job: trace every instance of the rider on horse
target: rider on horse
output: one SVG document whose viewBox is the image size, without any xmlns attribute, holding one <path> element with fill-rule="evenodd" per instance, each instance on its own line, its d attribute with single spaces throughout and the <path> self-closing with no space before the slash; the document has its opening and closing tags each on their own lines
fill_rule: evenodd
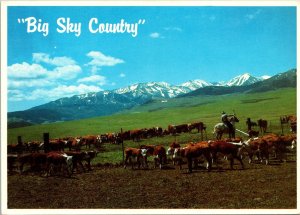
<svg viewBox="0 0 300 215">
<path fill-rule="evenodd" d="M 221 118 L 222 121 L 228 128 L 229 137 L 235 138 L 235 132 L 234 128 L 232 124 L 229 120 L 228 117 L 231 116 L 235 116 L 233 115 L 227 115 L 223 110 Z"/>
</svg>

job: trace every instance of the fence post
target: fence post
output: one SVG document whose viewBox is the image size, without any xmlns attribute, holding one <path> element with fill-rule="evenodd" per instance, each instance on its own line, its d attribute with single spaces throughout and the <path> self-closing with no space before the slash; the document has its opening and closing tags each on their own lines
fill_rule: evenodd
<svg viewBox="0 0 300 215">
<path fill-rule="evenodd" d="M 18 145 L 22 145 L 23 144 L 22 139 L 22 138 L 23 137 L 19 136 L 18 135 L 17 140 Z"/>
<path fill-rule="evenodd" d="M 121 127 L 121 137 L 122 151 L 122 163 L 124 166 L 124 144 L 123 141 L 124 143 L 123 138 L 123 130 Z"/>
<path fill-rule="evenodd" d="M 281 118 L 280 119 L 281 128 L 282 132 L 281 135 L 283 135 L 283 124 Z"/>
<path fill-rule="evenodd" d="M 18 136 L 17 139 L 17 153 L 22 153 L 23 151 L 23 144 L 21 136 Z"/>
<path fill-rule="evenodd" d="M 45 133 L 43 134 L 44 146 L 44 152 L 46 153 L 50 151 L 49 144 L 49 133 Z"/>
</svg>

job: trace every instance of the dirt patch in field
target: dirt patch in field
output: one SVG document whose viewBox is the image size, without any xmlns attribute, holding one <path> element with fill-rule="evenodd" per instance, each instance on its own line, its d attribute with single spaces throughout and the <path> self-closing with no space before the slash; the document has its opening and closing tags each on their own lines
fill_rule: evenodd
<svg viewBox="0 0 300 215">
<path fill-rule="evenodd" d="M 268 166 L 257 164 L 246 164 L 243 171 L 237 163 L 234 170 L 229 170 L 228 162 L 224 161 L 222 170 L 214 168 L 210 173 L 201 168 L 188 175 L 186 167 L 182 170 L 169 164 L 162 170 L 156 169 L 140 170 L 124 169 L 120 167 L 116 168 L 94 167 L 92 171 L 86 173 L 74 174 L 71 178 L 55 177 L 42 177 L 32 173 L 25 175 L 13 174 L 8 176 L 8 209 L 15 209 L 22 208 L 26 209 L 39 208 L 47 209 L 62 208 L 86 208 L 95 209 L 99 208 L 116 209 L 144 209 L 148 208 L 159 209 L 165 208 L 182 209 L 255 209 L 275 209 L 279 208 L 286 209 L 296 209 L 296 161 L 280 163 L 274 161 Z"/>
</svg>

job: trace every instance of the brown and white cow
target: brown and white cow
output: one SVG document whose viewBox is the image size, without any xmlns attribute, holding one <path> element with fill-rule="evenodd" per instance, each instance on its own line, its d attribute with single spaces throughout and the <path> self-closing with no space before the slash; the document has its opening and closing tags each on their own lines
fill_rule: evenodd
<svg viewBox="0 0 300 215">
<path fill-rule="evenodd" d="M 215 162 L 218 167 L 217 154 L 219 153 L 223 154 L 225 156 L 229 157 L 230 161 L 230 165 L 231 169 L 233 169 L 234 159 L 238 160 L 240 162 L 242 169 L 244 169 L 244 165 L 242 159 L 240 155 L 240 149 L 242 145 L 242 144 L 226 142 L 221 140 L 217 140 L 215 141 L 208 141 L 209 147 L 213 158 L 214 164 Z"/>
<path fill-rule="evenodd" d="M 249 163 L 252 163 L 253 161 L 253 157 L 255 154 L 260 161 L 261 162 L 263 162 L 263 159 L 265 159 L 265 164 L 268 165 L 269 163 L 269 146 L 267 142 L 264 139 L 260 138 L 250 138 L 249 140 L 245 141 L 242 149 L 243 149 L 248 153 L 249 159 Z"/>
<path fill-rule="evenodd" d="M 90 149 L 92 145 L 97 148 L 99 147 L 99 144 L 101 144 L 99 137 L 96 135 L 88 135 L 81 138 L 81 144 L 87 146 L 85 147 Z"/>
<path fill-rule="evenodd" d="M 167 159 L 166 154 L 166 150 L 163 146 L 159 145 L 153 146 L 155 145 L 144 145 L 140 147 L 141 150 L 145 149 L 146 151 L 145 162 L 146 160 L 146 167 L 147 165 L 147 157 L 150 156 L 154 156 L 154 167 L 156 168 L 158 163 L 160 169 L 162 169 L 163 162 L 164 163 L 166 163 Z"/>
<path fill-rule="evenodd" d="M 73 171 L 73 165 L 72 156 L 68 156 L 68 155 L 62 152 L 57 152 L 53 151 L 47 153 L 46 162 L 46 176 L 57 174 L 57 173 L 62 175 L 70 177 L 72 175 Z"/>
<path fill-rule="evenodd" d="M 159 126 L 155 127 L 156 136 L 162 136 L 163 135 L 163 131 L 162 127 L 157 127 Z"/>
<path fill-rule="evenodd" d="M 139 141 L 144 137 L 145 133 L 145 129 L 133 129 L 135 130 L 130 130 L 130 138 L 134 141 Z"/>
<path fill-rule="evenodd" d="M 68 148 L 70 152 L 72 150 L 79 151 L 81 150 L 81 137 L 70 137 L 65 140 L 66 141 L 66 145 Z"/>
<path fill-rule="evenodd" d="M 192 166 L 193 162 L 197 162 L 198 158 L 204 156 L 207 162 L 207 166 L 206 167 L 208 171 L 210 171 L 212 166 L 212 160 L 210 148 L 209 144 L 207 141 L 203 141 L 198 143 L 193 144 L 189 144 L 185 147 L 178 150 L 178 151 L 181 155 L 183 157 L 187 159 L 189 173 L 193 172 L 192 171 Z"/>
<path fill-rule="evenodd" d="M 182 157 L 177 155 L 180 155 L 177 153 L 178 151 L 178 149 L 182 148 L 179 146 L 181 145 L 175 142 L 171 143 L 173 144 L 170 144 L 169 148 L 167 150 L 167 156 L 171 156 L 171 158 L 174 166 L 176 163 L 180 163 L 178 164 L 182 163 Z M 176 153 L 175 152 L 176 149 Z"/>
<path fill-rule="evenodd" d="M 139 170 L 141 166 L 141 162 L 143 162 L 145 154 L 142 154 L 142 149 L 137 148 L 133 148 L 129 147 L 131 148 L 126 148 L 124 151 L 125 155 L 124 168 L 128 167 L 127 166 L 127 164 L 128 160 L 130 165 L 131 164 L 133 170 L 134 168 L 134 162 L 135 160 L 138 166 L 138 168 Z"/>
<path fill-rule="evenodd" d="M 175 135 L 176 133 L 176 126 L 174 125 L 168 125 L 168 126 L 167 130 L 166 130 L 168 134 L 170 134 Z"/>
<path fill-rule="evenodd" d="M 90 164 L 91 160 L 97 156 L 97 152 L 95 151 L 84 151 L 80 152 L 76 151 L 68 151 L 64 152 L 69 156 L 72 156 L 73 168 L 73 170 L 76 169 L 76 171 L 79 171 L 79 165 L 83 172 L 85 172 L 85 169 L 83 164 L 84 160 L 87 164 L 88 171 L 89 170 L 91 170 L 91 166 Z"/>
<path fill-rule="evenodd" d="M 40 149 L 43 149 L 47 151 L 64 151 L 64 150 L 66 143 L 63 139 L 57 138 L 59 139 L 53 139 L 49 140 L 49 142 L 47 146 L 46 146 L 45 142 L 41 142 L 41 144 L 39 146 Z"/>
<path fill-rule="evenodd" d="M 25 164 L 29 164 L 32 171 L 41 171 L 46 169 L 47 153 L 40 153 L 34 152 L 36 153 L 26 153 L 18 156 L 19 170 L 21 175 L 23 173 L 23 169 Z"/>
<path fill-rule="evenodd" d="M 266 141 L 269 147 L 269 151 L 274 153 L 274 155 L 276 159 L 280 159 L 281 161 L 285 158 L 286 160 L 286 155 L 287 147 L 292 147 L 292 144 L 294 144 L 296 139 L 296 135 L 282 135 L 280 136 L 276 134 L 270 134 L 260 137 Z"/>
</svg>

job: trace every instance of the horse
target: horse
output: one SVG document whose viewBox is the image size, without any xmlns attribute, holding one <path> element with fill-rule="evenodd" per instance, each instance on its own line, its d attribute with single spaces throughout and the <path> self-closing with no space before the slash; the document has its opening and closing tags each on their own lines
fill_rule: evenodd
<svg viewBox="0 0 300 215">
<path fill-rule="evenodd" d="M 230 115 L 232 116 L 228 116 L 228 118 L 229 122 L 233 125 L 233 129 L 232 133 L 229 133 L 229 129 L 228 129 L 227 125 L 222 122 L 223 123 L 219 123 L 214 126 L 214 132 L 212 132 L 216 135 L 216 139 L 219 140 L 222 138 L 223 133 L 227 133 L 229 134 L 229 138 L 235 138 L 235 122 L 239 122 L 239 119 L 234 115 Z"/>
</svg>

